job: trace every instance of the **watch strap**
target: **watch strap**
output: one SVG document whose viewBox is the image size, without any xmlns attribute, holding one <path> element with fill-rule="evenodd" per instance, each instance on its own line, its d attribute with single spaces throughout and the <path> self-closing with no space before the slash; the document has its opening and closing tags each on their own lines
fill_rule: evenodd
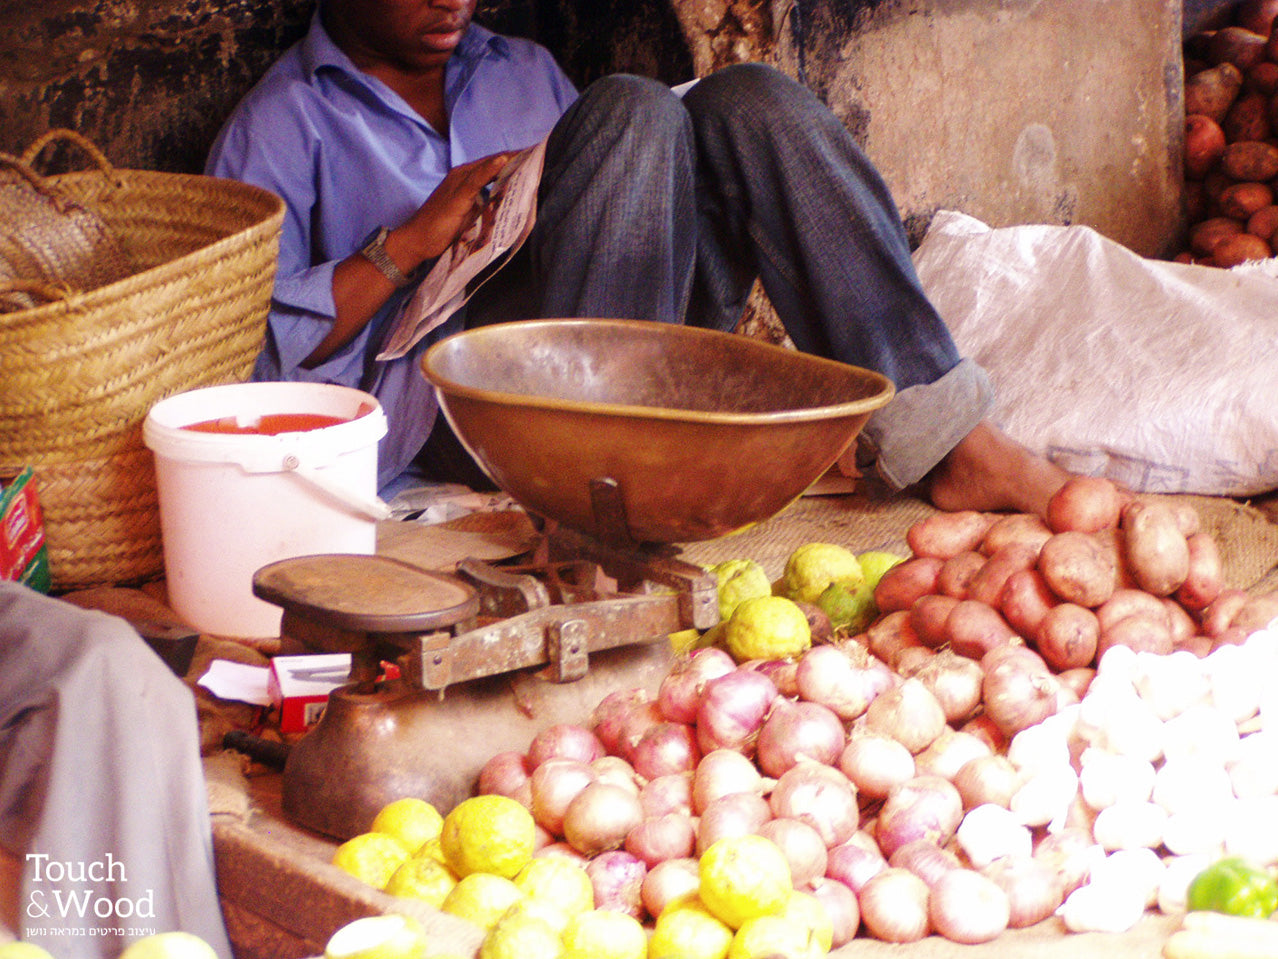
<svg viewBox="0 0 1278 959">
<path fill-rule="evenodd" d="M 397 266 L 388 254 L 385 248 L 385 241 L 389 234 L 389 229 L 383 226 L 373 232 L 358 251 L 398 288 L 408 285 L 413 281 L 412 277 L 403 273 Z"/>
</svg>

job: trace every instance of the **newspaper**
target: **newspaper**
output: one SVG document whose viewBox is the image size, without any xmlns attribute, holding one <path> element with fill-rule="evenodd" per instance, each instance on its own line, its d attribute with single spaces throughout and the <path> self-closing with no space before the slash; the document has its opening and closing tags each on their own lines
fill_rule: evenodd
<svg viewBox="0 0 1278 959">
<path fill-rule="evenodd" d="M 530 234 L 536 218 L 537 193 L 544 162 L 546 144 L 544 140 L 516 154 L 502 169 L 484 200 L 477 208 L 477 215 L 438 259 L 410 297 L 401 306 L 385 344 L 377 359 L 383 361 L 403 357 L 422 339 L 456 312 L 474 291 L 470 283 L 489 266 L 514 254 Z"/>
</svg>

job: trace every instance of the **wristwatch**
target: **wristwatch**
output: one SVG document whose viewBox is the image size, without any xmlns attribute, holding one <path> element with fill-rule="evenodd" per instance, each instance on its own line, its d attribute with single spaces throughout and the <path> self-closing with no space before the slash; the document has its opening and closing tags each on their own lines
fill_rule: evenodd
<svg viewBox="0 0 1278 959">
<path fill-rule="evenodd" d="M 405 274 L 398 268 L 385 249 L 385 242 L 389 234 L 389 229 L 383 226 L 374 229 L 362 242 L 359 253 L 367 259 L 398 288 L 413 283 L 413 277 Z"/>
</svg>

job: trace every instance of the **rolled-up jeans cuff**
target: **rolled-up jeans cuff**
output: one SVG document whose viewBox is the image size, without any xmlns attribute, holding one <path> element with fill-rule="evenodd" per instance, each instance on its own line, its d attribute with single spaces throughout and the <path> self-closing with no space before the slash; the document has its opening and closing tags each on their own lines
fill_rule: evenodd
<svg viewBox="0 0 1278 959">
<path fill-rule="evenodd" d="M 971 359 L 964 359 L 935 382 L 911 386 L 897 393 L 887 405 L 873 414 L 863 430 L 862 438 L 875 462 L 876 471 L 891 488 L 900 490 L 919 482 L 979 423 L 988 415 L 994 401 L 993 389 L 985 371 Z"/>
</svg>

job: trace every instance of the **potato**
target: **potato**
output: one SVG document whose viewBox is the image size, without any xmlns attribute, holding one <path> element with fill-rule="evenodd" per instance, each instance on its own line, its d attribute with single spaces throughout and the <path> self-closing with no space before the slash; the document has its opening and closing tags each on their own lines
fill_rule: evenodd
<svg viewBox="0 0 1278 959">
<path fill-rule="evenodd" d="M 958 599 L 967 599 L 971 580 L 984 564 L 988 558 L 979 552 L 973 550 L 960 553 L 946 561 L 937 577 L 937 589 L 941 594 Z"/>
<path fill-rule="evenodd" d="M 1186 79 L 1183 92 L 1184 105 L 1186 114 L 1199 114 L 1207 116 L 1218 123 L 1222 122 L 1227 112 L 1241 90 L 1243 79 L 1242 71 L 1238 67 L 1226 62 L 1198 72 Z"/>
<path fill-rule="evenodd" d="M 1051 591 L 1063 600 L 1090 608 L 1099 606 L 1111 597 L 1118 584 L 1116 565 L 1112 555 L 1092 534 L 1075 531 L 1056 533 L 1042 546 L 1038 560 L 1038 567 Z"/>
<path fill-rule="evenodd" d="M 907 610 L 922 596 L 936 592 L 937 577 L 945 561 L 935 557 L 912 557 L 891 567 L 885 572 L 874 590 L 875 603 L 881 613 Z"/>
<path fill-rule="evenodd" d="M 1242 0 L 1234 6 L 1233 15 L 1234 24 L 1266 37 L 1270 35 L 1274 18 L 1278 11 L 1278 0 Z"/>
<path fill-rule="evenodd" d="M 1131 588 L 1136 588 L 1136 583 L 1127 563 L 1124 542 L 1124 535 L 1119 527 L 1109 527 L 1092 534 L 1116 569 L 1116 590 Z"/>
<path fill-rule="evenodd" d="M 1249 233 L 1244 232 L 1233 236 L 1227 237 L 1215 246 L 1211 258 L 1214 265 L 1226 269 L 1248 262 L 1267 259 L 1273 254 L 1267 242 Z"/>
<path fill-rule="evenodd" d="M 1179 527 L 1174 511 L 1165 503 L 1149 499 L 1133 501 L 1124 507 L 1120 525 L 1123 532 L 1124 552 L 1127 563 L 1138 586 L 1157 596 L 1169 596 L 1184 583 L 1189 571 L 1189 549 L 1186 536 Z"/>
<path fill-rule="evenodd" d="M 1021 640 L 998 611 L 983 603 L 970 599 L 958 602 L 949 614 L 946 626 L 949 637 L 950 649 L 957 654 L 979 660 L 992 649 Z"/>
<path fill-rule="evenodd" d="M 1133 588 L 1120 588 L 1103 604 L 1096 611 L 1101 631 L 1105 630 L 1120 620 L 1133 615 L 1141 615 L 1156 619 L 1167 616 L 1167 610 L 1162 598 L 1154 596 L 1142 590 Z"/>
<path fill-rule="evenodd" d="M 1268 60 L 1255 65 L 1244 73 L 1244 90 L 1262 93 L 1267 96 L 1271 96 L 1278 91 L 1278 63 Z"/>
<path fill-rule="evenodd" d="M 1247 592 L 1237 588 L 1227 587 L 1204 609 L 1200 612 L 1199 617 L 1203 633 L 1211 638 L 1219 637 L 1229 628 L 1235 616 L 1251 598 Z"/>
<path fill-rule="evenodd" d="M 988 557 L 1010 543 L 1017 542 L 1039 547 L 1051 536 L 1052 532 L 1043 519 L 1036 515 L 1023 513 L 1013 513 L 999 517 L 991 526 L 980 546 L 980 551 Z"/>
<path fill-rule="evenodd" d="M 1067 480 L 1050 499 L 1046 511 L 1046 523 L 1053 532 L 1078 531 L 1089 533 L 1117 525 L 1123 500 L 1120 490 L 1114 482 L 1104 477 L 1074 476 Z"/>
<path fill-rule="evenodd" d="M 1259 210 L 1274 203 L 1274 191 L 1267 183 L 1234 183 L 1223 192 L 1219 201 L 1220 209 L 1225 216 L 1242 221 L 1246 221 Z"/>
<path fill-rule="evenodd" d="M 1099 617 L 1090 609 L 1070 602 L 1062 602 L 1050 609 L 1045 616 L 1035 637 L 1035 644 L 1040 654 L 1055 672 L 1090 666 L 1096 657 L 1100 634 Z"/>
<path fill-rule="evenodd" d="M 1278 234 L 1278 205 L 1271 205 L 1255 211 L 1249 218 L 1246 225 L 1246 232 L 1258 237 L 1273 245 L 1275 235 Z"/>
<path fill-rule="evenodd" d="M 868 629 L 865 635 L 867 647 L 871 653 L 890 668 L 895 669 L 901 653 L 906 649 L 922 645 L 912 627 L 908 610 L 897 610 L 881 617 Z"/>
<path fill-rule="evenodd" d="M 951 512 L 939 512 L 928 516 L 912 525 L 906 533 L 907 543 L 916 556 L 928 556 L 949 559 L 962 552 L 976 550 L 997 516 L 972 510 Z"/>
<path fill-rule="evenodd" d="M 1138 652 L 1151 652 L 1165 656 L 1174 650 L 1170 629 L 1165 619 L 1157 619 L 1137 614 L 1122 619 L 1100 633 L 1097 645 L 1096 656 L 1098 662 L 1110 648 L 1117 645 L 1126 646 Z"/>
<path fill-rule="evenodd" d="M 1191 250 L 1200 257 L 1211 257 L 1217 245 L 1228 237 L 1244 232 L 1245 226 L 1240 222 L 1229 217 L 1217 216 L 1201 221 L 1190 228 L 1189 241 Z"/>
<path fill-rule="evenodd" d="M 1219 596 L 1224 587 L 1222 559 L 1217 543 L 1209 533 L 1197 532 L 1185 538 L 1189 552 L 1188 572 L 1185 580 L 1174 592 L 1175 600 L 1188 610 L 1201 611 Z"/>
<path fill-rule="evenodd" d="M 1035 637 L 1043 619 L 1049 610 L 1060 602 L 1047 585 L 1040 571 L 1035 568 L 1013 572 L 1008 578 L 998 604 L 1000 611 L 1013 629 L 1023 637 Z"/>
<path fill-rule="evenodd" d="M 1012 542 L 1001 548 L 986 560 L 969 582 L 968 597 L 993 607 L 997 607 L 1008 577 L 1016 571 L 1033 568 L 1038 558 L 1039 550 L 1028 543 Z"/>
<path fill-rule="evenodd" d="M 1272 180 L 1278 174 L 1278 147 L 1266 142 L 1256 141 L 1237 141 L 1227 145 L 1220 159 L 1220 168 L 1222 172 L 1236 182 L 1256 182 Z"/>
<path fill-rule="evenodd" d="M 1241 607 L 1230 623 L 1230 629 L 1240 629 L 1249 634 L 1266 627 L 1278 617 L 1278 597 L 1267 596 L 1251 598 Z"/>
<path fill-rule="evenodd" d="M 1188 611 L 1177 601 L 1169 597 L 1163 599 L 1165 609 L 1167 616 L 1173 644 L 1178 647 L 1187 642 L 1198 633 L 1198 624 Z"/>
<path fill-rule="evenodd" d="M 1244 90 L 1234 101 L 1220 125 L 1228 143 L 1243 141 L 1264 141 L 1271 135 L 1269 112 L 1269 96 L 1255 91 Z"/>
<path fill-rule="evenodd" d="M 1219 161 L 1228 142 L 1221 126 L 1217 121 L 1203 114 L 1188 114 L 1185 123 L 1184 172 L 1186 177 L 1191 180 L 1201 180 Z"/>
<path fill-rule="evenodd" d="M 921 643 L 925 646 L 934 649 L 943 645 L 948 641 L 947 620 L 952 610 L 960 601 L 955 598 L 939 594 L 929 594 L 919 598 L 911 607 L 909 613 L 911 627 Z"/>
<path fill-rule="evenodd" d="M 1242 72 L 1265 59 L 1267 34 L 1261 34 L 1236 25 L 1230 25 L 1217 30 L 1210 39 L 1207 49 L 1207 60 L 1213 64 L 1229 63 Z"/>
</svg>

